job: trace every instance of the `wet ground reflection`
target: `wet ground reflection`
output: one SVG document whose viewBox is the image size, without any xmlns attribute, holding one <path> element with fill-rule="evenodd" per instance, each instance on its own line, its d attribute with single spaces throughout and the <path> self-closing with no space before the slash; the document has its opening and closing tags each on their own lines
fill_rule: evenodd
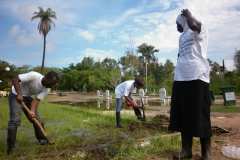
<svg viewBox="0 0 240 160">
<path fill-rule="evenodd" d="M 115 108 L 115 99 L 109 98 L 98 98 L 94 100 L 93 99 L 86 101 L 88 100 L 81 102 L 71 102 L 67 101 L 55 102 L 53 103 L 62 104 L 67 104 L 76 107 L 87 107 L 91 108 L 93 107 L 102 110 L 114 110 Z M 153 107 L 158 107 L 162 106 L 160 102 L 161 101 L 153 100 L 147 100 L 147 105 L 145 100 L 144 102 L 145 104 L 145 108 L 155 106 Z M 122 105 L 124 106 L 122 107 L 127 108 L 125 104 Z"/>
</svg>

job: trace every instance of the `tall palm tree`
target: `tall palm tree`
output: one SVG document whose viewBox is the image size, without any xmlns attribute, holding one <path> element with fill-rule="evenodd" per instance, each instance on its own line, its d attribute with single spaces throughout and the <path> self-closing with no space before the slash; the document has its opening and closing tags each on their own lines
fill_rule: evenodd
<svg viewBox="0 0 240 160">
<path fill-rule="evenodd" d="M 42 7 L 38 7 L 39 11 L 33 13 L 33 17 L 31 18 L 32 20 L 36 19 L 40 19 L 39 23 L 38 24 L 38 29 L 39 33 L 43 35 L 44 40 L 43 47 L 43 56 L 42 61 L 41 72 L 43 72 L 44 65 L 45 59 L 46 42 L 46 37 L 49 31 L 51 30 L 53 24 L 55 27 L 54 21 L 53 23 L 53 19 L 56 19 L 56 12 L 54 11 L 50 8 L 49 8 L 46 10 L 45 11 Z"/>
<path fill-rule="evenodd" d="M 138 45 L 137 52 L 142 54 L 142 57 L 144 57 L 148 63 L 152 62 L 156 62 L 157 60 L 154 54 L 155 52 L 159 52 L 159 50 L 157 49 L 155 49 L 155 47 L 151 45 L 149 45 L 145 43 L 141 44 L 139 47 Z"/>
<path fill-rule="evenodd" d="M 148 85 L 147 87 L 148 83 L 148 78 L 147 78 L 149 73 L 148 72 L 148 64 L 155 63 L 157 62 L 157 59 L 155 55 L 153 54 L 160 51 L 157 49 L 155 49 L 155 47 L 151 45 L 149 45 L 145 43 L 141 44 L 137 49 L 137 52 L 142 54 L 143 55 L 139 57 L 141 61 L 142 60 L 146 59 L 145 63 L 145 86 L 147 91 Z M 143 65 L 140 70 L 142 70 L 139 72 L 142 72 L 144 70 Z"/>
</svg>

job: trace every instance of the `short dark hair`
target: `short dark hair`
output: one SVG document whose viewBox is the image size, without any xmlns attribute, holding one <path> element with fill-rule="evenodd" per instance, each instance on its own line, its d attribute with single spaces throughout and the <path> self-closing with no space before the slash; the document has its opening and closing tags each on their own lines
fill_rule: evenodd
<svg viewBox="0 0 240 160">
<path fill-rule="evenodd" d="M 135 84 L 140 87 L 144 87 L 144 83 L 143 79 L 137 77 L 136 79 L 135 77 Z"/>
<path fill-rule="evenodd" d="M 57 73 L 53 71 L 50 71 L 45 75 L 46 79 L 54 81 L 59 81 L 59 77 L 58 73 Z"/>
</svg>

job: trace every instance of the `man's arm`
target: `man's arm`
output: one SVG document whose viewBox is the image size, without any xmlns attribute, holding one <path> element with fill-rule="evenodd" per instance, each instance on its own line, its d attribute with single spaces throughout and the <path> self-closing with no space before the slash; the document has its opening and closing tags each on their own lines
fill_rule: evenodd
<svg viewBox="0 0 240 160">
<path fill-rule="evenodd" d="M 12 84 L 14 87 L 17 94 L 17 97 L 16 98 L 19 103 L 21 103 L 23 100 L 23 98 L 20 87 L 20 83 L 21 81 L 18 76 L 16 77 L 12 80 Z"/>
<path fill-rule="evenodd" d="M 126 103 L 130 106 L 137 107 L 138 106 L 136 102 L 130 97 L 128 96 L 124 96 L 126 101 L 128 102 Z"/>
<path fill-rule="evenodd" d="M 188 24 L 191 29 L 191 30 L 196 31 L 199 33 L 201 32 L 201 26 L 202 26 L 201 22 L 197 20 L 197 19 L 193 17 L 191 13 L 188 9 L 184 9 L 183 11 L 182 9 L 182 15 L 185 16 Z"/>
<path fill-rule="evenodd" d="M 31 118 L 32 118 L 36 117 L 36 113 L 40 100 L 36 99 L 34 99 L 31 104 L 31 110 L 30 114 Z"/>
</svg>

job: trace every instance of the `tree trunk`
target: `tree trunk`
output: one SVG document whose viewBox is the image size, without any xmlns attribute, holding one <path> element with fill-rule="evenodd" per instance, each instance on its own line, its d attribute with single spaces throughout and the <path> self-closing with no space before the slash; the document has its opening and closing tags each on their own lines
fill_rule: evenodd
<svg viewBox="0 0 240 160">
<path fill-rule="evenodd" d="M 43 73 L 44 66 L 45 58 L 46 42 L 46 35 L 44 35 L 44 39 L 43 48 L 43 55 L 42 60 L 41 73 Z"/>
</svg>

